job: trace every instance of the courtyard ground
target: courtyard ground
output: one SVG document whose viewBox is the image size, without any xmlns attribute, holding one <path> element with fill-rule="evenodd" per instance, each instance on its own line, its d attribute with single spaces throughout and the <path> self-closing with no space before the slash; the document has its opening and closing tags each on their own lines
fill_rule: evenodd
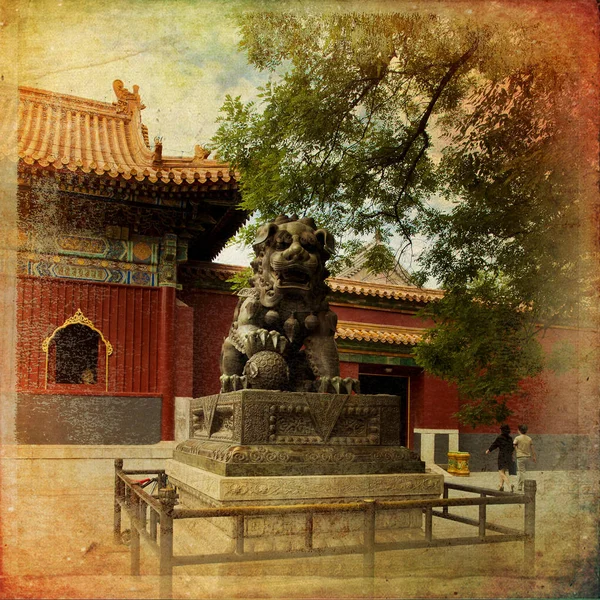
<svg viewBox="0 0 600 600">
<path fill-rule="evenodd" d="M 361 556 L 317 558 L 175 569 L 174 597 L 211 599 L 244 598 L 406 598 L 597 597 L 598 589 L 598 473 L 590 471 L 532 472 L 538 484 L 536 530 L 537 573 L 533 578 L 523 576 L 522 543 L 385 552 L 377 554 L 374 580 L 363 580 Z M 125 468 L 160 468 L 172 450 L 168 443 L 151 447 L 97 447 L 80 450 L 66 447 L 4 447 L 2 458 L 2 572 L 0 598 L 156 598 L 158 591 L 157 559 L 142 543 L 142 576 L 129 576 L 129 549 L 112 541 L 113 491 L 113 457 L 125 456 Z M 522 506 L 490 506 L 488 520 L 516 527 L 522 527 Z M 475 528 L 434 518 L 434 537 L 473 534 Z M 462 483 L 495 488 L 496 473 L 474 473 L 468 478 L 447 478 Z M 227 544 L 208 526 L 200 531 L 212 545 Z M 189 543 L 189 532 L 175 530 L 175 539 L 180 548 Z M 477 508 L 460 509 L 475 518 Z"/>
</svg>

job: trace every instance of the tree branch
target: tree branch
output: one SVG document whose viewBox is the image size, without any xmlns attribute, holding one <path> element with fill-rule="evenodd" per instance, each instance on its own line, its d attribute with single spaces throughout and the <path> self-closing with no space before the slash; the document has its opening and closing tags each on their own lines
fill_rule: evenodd
<svg viewBox="0 0 600 600">
<path fill-rule="evenodd" d="M 400 153 L 397 157 L 386 154 L 387 159 L 385 162 L 386 165 L 396 164 L 402 162 L 406 157 L 412 146 L 419 136 L 424 133 L 434 108 L 444 90 L 458 70 L 472 57 L 478 46 L 478 39 L 471 46 L 457 61 L 453 62 L 438 84 L 414 132 L 404 144 Z"/>
</svg>

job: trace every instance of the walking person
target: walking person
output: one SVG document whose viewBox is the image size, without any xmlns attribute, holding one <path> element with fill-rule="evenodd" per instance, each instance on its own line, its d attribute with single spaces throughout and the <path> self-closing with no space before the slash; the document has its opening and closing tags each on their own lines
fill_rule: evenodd
<svg viewBox="0 0 600 600">
<path fill-rule="evenodd" d="M 528 460 L 532 458 L 534 462 L 537 462 L 536 454 L 533 445 L 533 440 L 526 434 L 528 430 L 527 425 L 523 424 L 518 427 L 520 435 L 517 435 L 514 439 L 514 446 L 516 451 L 517 463 L 517 489 L 520 493 L 524 491 L 524 485 L 526 469 Z"/>
<path fill-rule="evenodd" d="M 513 440 L 510 434 L 510 429 L 509 425 L 505 424 L 500 427 L 501 433 L 485 452 L 488 454 L 496 449 L 499 451 L 498 458 L 499 486 L 499 491 L 504 491 L 504 483 L 507 487 L 507 491 L 513 491 L 514 489 L 510 482 L 509 473 L 510 466 L 513 461 L 512 457 L 514 449 L 513 444 Z"/>
</svg>

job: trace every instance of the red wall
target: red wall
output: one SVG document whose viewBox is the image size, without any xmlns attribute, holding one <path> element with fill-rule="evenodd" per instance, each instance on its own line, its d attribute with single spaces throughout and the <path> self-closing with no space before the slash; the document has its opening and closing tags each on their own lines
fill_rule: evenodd
<svg viewBox="0 0 600 600">
<path fill-rule="evenodd" d="M 175 395 L 181 397 L 192 397 L 193 393 L 193 378 L 194 364 L 193 360 L 194 328 L 194 309 L 177 300 L 176 311 L 175 336 Z"/>
<path fill-rule="evenodd" d="M 526 398 L 516 396 L 508 401 L 508 405 L 514 414 L 507 420 L 512 431 L 516 432 L 519 424 L 526 423 L 531 433 L 559 434 L 564 433 L 590 433 L 597 430 L 599 420 L 589 417 L 597 414 L 597 392 L 591 387 L 595 385 L 595 366 L 580 359 L 587 354 L 586 347 L 590 348 L 593 341 L 593 334 L 566 328 L 555 328 L 544 332 L 539 341 L 547 355 L 559 351 L 560 361 L 566 367 L 562 373 L 546 370 L 533 379 L 524 381 L 520 387 Z M 497 433 L 498 426 L 477 426 L 476 433 Z M 459 430 L 469 433 L 475 432 L 471 427 L 461 426 Z"/>
<path fill-rule="evenodd" d="M 525 398 L 515 397 L 509 400 L 508 406 L 513 412 L 507 422 L 510 426 L 512 431 L 516 432 L 519 424 L 526 423 L 531 433 L 559 434 L 564 433 L 590 433 L 597 428 L 597 423 L 592 419 L 581 419 L 581 389 L 573 374 L 557 375 L 551 372 L 544 372 L 540 376 L 522 383 L 522 390 L 529 396 Z M 460 425 L 460 431 L 466 433 L 497 433 L 498 425 L 486 426 L 478 426 L 475 430 L 469 426 Z M 587 414 L 592 416 L 596 412 L 592 410 L 587 410 Z"/>
<path fill-rule="evenodd" d="M 350 362 L 346 362 L 340 361 L 340 376 L 343 378 L 352 377 L 350 378 L 359 379 L 359 363 Z"/>
<path fill-rule="evenodd" d="M 420 374 L 411 378 L 411 394 L 412 422 L 414 428 L 433 429 L 458 429 L 458 422 L 452 415 L 458 411 L 459 407 L 458 395 L 455 387 L 438 378 L 422 372 Z"/>
<path fill-rule="evenodd" d="M 219 392 L 220 352 L 223 341 L 228 333 L 238 297 L 225 293 L 198 290 L 181 293 L 181 299 L 193 309 L 193 368 L 194 374 L 193 393 L 195 397 Z M 556 375 L 547 372 L 525 386 L 532 395 L 528 402 L 511 401 L 510 406 L 516 414 L 508 421 L 515 430 L 518 423 L 527 422 L 532 432 L 557 433 L 576 433 L 591 430 L 596 424 L 591 421 L 583 422 L 581 418 L 581 385 L 571 373 Z M 421 372 L 417 369 L 406 368 L 410 375 L 411 414 L 410 418 L 411 428 L 440 429 L 458 429 L 467 433 L 475 431 L 470 427 L 461 426 L 452 415 L 459 410 L 460 405 L 456 388 L 437 378 Z M 424 326 L 423 321 L 406 314 L 344 306 L 331 306 L 341 320 L 368 323 L 415 327 Z M 562 329 L 553 329 L 547 333 L 541 343 L 549 351 L 558 341 L 570 340 L 576 344 L 579 334 Z M 342 361 L 340 367 L 342 377 L 358 377 L 361 364 Z M 189 339 L 190 328 L 186 325 L 190 318 L 189 314 L 178 325 L 178 337 Z M 476 432 L 496 432 L 497 426 L 487 427 L 477 427 Z"/>
<path fill-rule="evenodd" d="M 194 309 L 193 346 L 194 355 L 193 360 L 194 372 L 193 397 L 199 397 L 219 393 L 220 389 L 220 353 L 223 342 L 229 331 L 238 299 L 235 295 L 212 292 L 204 290 L 185 292 L 181 295 L 181 300 Z"/>
<path fill-rule="evenodd" d="M 109 370 L 108 391 L 114 393 L 157 393 L 157 352 L 159 289 L 68 280 L 32 277 L 24 277 L 18 279 L 17 290 L 18 353 L 18 389 L 22 391 L 44 390 L 45 356 L 41 343 L 79 309 L 85 315 L 113 346 L 113 354 L 108 358 Z M 105 391 L 104 360 L 101 356 L 97 384 L 93 386 L 63 386 L 49 385 L 49 390 L 77 393 L 81 391 Z"/>
<path fill-rule="evenodd" d="M 362 323 L 368 323 L 388 325 L 404 327 L 427 327 L 433 325 L 432 321 L 422 319 L 411 314 L 389 311 L 380 310 L 356 307 L 338 304 L 330 304 L 331 308 L 338 316 L 338 320 Z"/>
</svg>

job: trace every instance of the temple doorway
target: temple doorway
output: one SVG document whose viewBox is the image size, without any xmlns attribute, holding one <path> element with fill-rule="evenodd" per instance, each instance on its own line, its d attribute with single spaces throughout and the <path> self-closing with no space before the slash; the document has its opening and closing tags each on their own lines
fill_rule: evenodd
<svg viewBox="0 0 600 600">
<path fill-rule="evenodd" d="M 407 447 L 409 419 L 408 415 L 409 405 L 409 376 L 399 376 L 392 374 L 359 373 L 359 377 L 361 394 L 387 394 L 399 396 L 401 417 L 400 444 Z"/>
</svg>

